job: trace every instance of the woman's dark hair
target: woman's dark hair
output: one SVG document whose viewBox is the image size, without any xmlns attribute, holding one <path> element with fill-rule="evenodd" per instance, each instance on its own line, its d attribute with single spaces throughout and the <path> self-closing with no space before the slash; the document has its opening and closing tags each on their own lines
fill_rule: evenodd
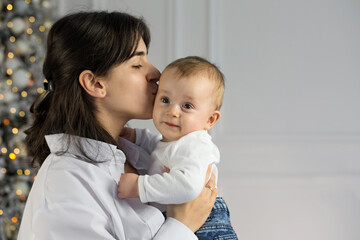
<svg viewBox="0 0 360 240">
<path fill-rule="evenodd" d="M 105 76 L 111 68 L 131 58 L 137 47 L 138 42 L 142 38 L 148 48 L 150 41 L 150 32 L 143 20 L 127 14 L 118 12 L 80 12 L 65 16 L 54 23 L 49 32 L 47 40 L 47 52 L 43 67 L 43 74 L 54 90 L 47 91 L 32 104 L 31 111 L 34 115 L 34 121 L 31 127 L 25 131 L 27 135 L 26 139 L 29 155 L 33 156 L 32 165 L 41 165 L 50 152 L 45 139 L 45 135 L 60 133 L 65 133 L 69 136 L 77 136 L 89 138 L 116 145 L 118 144 L 96 119 L 94 113 L 96 109 L 92 99 L 81 86 L 78 79 L 81 72 L 85 70 L 91 70 L 95 76 Z M 80 150 L 86 155 L 78 140 L 76 143 Z M 69 137 L 68 144 L 71 142 Z"/>
</svg>

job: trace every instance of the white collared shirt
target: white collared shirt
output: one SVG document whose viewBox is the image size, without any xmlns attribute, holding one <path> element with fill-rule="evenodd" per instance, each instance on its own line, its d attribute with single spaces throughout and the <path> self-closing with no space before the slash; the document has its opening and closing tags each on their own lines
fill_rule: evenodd
<svg viewBox="0 0 360 240">
<path fill-rule="evenodd" d="M 72 143 L 67 150 L 66 140 L 69 135 L 61 134 L 45 136 L 51 152 L 41 167 L 34 182 L 26 204 L 17 240 L 60 240 L 71 239 L 82 240 L 117 239 L 121 240 L 130 239 L 197 239 L 190 229 L 173 218 L 164 219 L 162 213 L 154 207 L 141 203 L 139 199 L 132 199 L 120 200 L 117 196 L 117 184 L 120 174 L 124 172 L 125 154 L 113 145 L 89 139 L 77 137 L 84 148 L 86 155 L 98 163 L 88 162 L 83 154 Z M 66 150 L 65 155 L 57 155 L 56 152 Z"/>
</svg>

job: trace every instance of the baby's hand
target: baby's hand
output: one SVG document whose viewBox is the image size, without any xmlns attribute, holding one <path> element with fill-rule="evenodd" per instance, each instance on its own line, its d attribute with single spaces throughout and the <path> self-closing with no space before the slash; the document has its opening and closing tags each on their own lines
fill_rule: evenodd
<svg viewBox="0 0 360 240">
<path fill-rule="evenodd" d="M 125 126 L 119 136 L 125 139 L 126 139 L 131 142 L 135 143 L 136 139 L 136 133 L 135 129 L 126 127 Z"/>
<path fill-rule="evenodd" d="M 118 184 L 118 196 L 120 199 L 129 198 L 134 198 L 139 197 L 138 184 L 138 175 L 133 173 L 123 173 L 125 174 L 121 174 L 120 180 Z"/>
</svg>

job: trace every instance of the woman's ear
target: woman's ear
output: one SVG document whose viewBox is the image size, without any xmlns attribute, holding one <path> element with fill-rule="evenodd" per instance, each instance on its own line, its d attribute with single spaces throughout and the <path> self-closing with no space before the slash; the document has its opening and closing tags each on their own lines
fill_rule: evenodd
<svg viewBox="0 0 360 240">
<path fill-rule="evenodd" d="M 79 76 L 79 83 L 90 96 L 102 98 L 106 95 L 106 90 L 104 85 L 100 78 L 96 78 L 93 72 L 89 70 L 83 70 Z"/>
<path fill-rule="evenodd" d="M 216 110 L 212 112 L 208 120 L 204 129 L 204 130 L 208 130 L 212 128 L 219 119 L 221 115 L 219 111 Z"/>
</svg>

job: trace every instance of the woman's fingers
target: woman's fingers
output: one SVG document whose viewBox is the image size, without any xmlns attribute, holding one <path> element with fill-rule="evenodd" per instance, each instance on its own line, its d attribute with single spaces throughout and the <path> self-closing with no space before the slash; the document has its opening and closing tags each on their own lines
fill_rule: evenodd
<svg viewBox="0 0 360 240">
<path fill-rule="evenodd" d="M 215 175 L 212 173 L 210 177 L 210 178 L 205 185 L 205 186 L 209 187 L 207 186 L 214 188 L 215 188 Z M 211 167 L 210 170 L 211 172 Z"/>
<path fill-rule="evenodd" d="M 215 181 L 216 183 L 215 176 L 211 171 L 212 169 L 212 165 L 211 163 L 208 167 L 206 175 L 206 179 L 207 179 L 209 180 L 205 183 L 205 187 L 209 189 L 212 193 L 216 190 L 217 193 L 217 190 L 215 186 Z M 209 177 L 210 174 L 210 179 Z"/>
<path fill-rule="evenodd" d="M 212 168 L 212 164 L 210 164 L 207 171 L 206 179 L 209 179 L 205 184 L 205 188 L 209 189 L 211 193 L 210 196 L 210 202 L 209 202 L 211 206 L 213 206 L 216 200 L 216 198 L 218 194 L 218 190 L 215 185 L 216 182 L 215 175 L 211 172 Z M 209 174 L 211 174 L 210 177 L 210 179 L 209 178 Z"/>
<path fill-rule="evenodd" d="M 206 183 L 205 188 L 209 189 L 211 191 L 210 200 L 210 204 L 213 205 L 215 203 L 218 191 L 218 190 L 215 185 L 215 175 L 212 173 L 208 182 Z"/>
<path fill-rule="evenodd" d="M 209 179 L 210 175 L 212 171 L 212 164 L 209 164 L 208 167 L 206 174 L 205 181 L 205 185 L 206 185 Z"/>
<path fill-rule="evenodd" d="M 210 202 L 211 200 L 211 205 L 213 206 L 216 200 L 216 198 L 218 194 L 218 190 L 215 186 L 214 188 L 211 193 Z M 214 180 L 215 178 L 214 174 L 213 173 L 212 176 Z M 215 183 L 213 184 L 215 185 Z"/>
</svg>

